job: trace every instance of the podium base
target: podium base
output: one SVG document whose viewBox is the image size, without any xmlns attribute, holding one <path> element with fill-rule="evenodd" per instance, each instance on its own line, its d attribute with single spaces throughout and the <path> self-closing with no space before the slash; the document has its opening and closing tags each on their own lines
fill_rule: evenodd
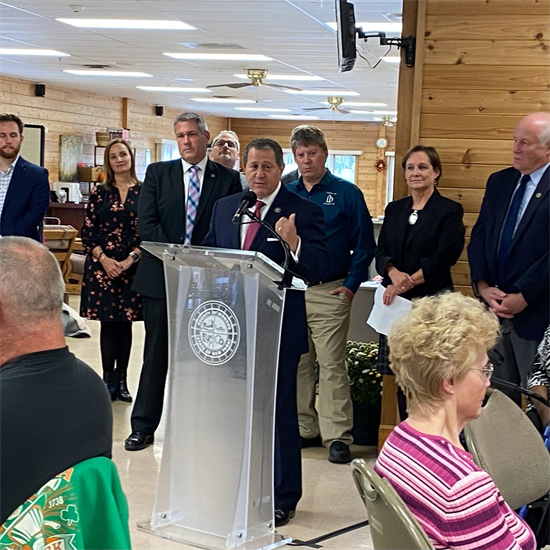
<svg viewBox="0 0 550 550">
<path fill-rule="evenodd" d="M 272 533 L 238 545 L 227 546 L 225 538 L 177 525 L 168 525 L 152 529 L 150 520 L 136 524 L 140 530 L 156 536 L 185 544 L 206 550 L 225 550 L 232 548 L 239 550 L 271 550 L 285 545 L 291 542 L 292 538 L 276 533 Z"/>
</svg>

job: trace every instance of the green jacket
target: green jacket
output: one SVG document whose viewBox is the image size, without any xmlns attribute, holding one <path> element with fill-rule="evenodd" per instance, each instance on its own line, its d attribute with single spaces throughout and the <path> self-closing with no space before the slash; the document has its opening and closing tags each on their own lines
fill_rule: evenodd
<svg viewBox="0 0 550 550">
<path fill-rule="evenodd" d="M 35 494 L 13 512 L 0 529 L 0 550 L 22 550 L 26 548 L 42 548 L 46 550 L 131 550 L 131 544 L 128 525 L 128 509 L 126 497 L 122 491 L 117 469 L 110 459 L 103 457 L 97 457 L 85 461 L 61 473 L 47 483 Z"/>
</svg>

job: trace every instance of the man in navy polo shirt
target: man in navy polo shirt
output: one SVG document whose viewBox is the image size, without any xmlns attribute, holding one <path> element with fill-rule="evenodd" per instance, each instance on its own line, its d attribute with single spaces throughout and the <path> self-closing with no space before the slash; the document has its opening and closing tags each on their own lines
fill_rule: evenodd
<svg viewBox="0 0 550 550">
<path fill-rule="evenodd" d="M 320 129 L 313 126 L 304 125 L 294 128 L 291 137 L 291 145 L 295 161 L 301 175 L 298 180 L 288 185 L 288 189 L 317 203 L 323 209 L 329 254 L 329 269 L 327 279 L 310 285 L 306 293 L 306 307 L 310 340 L 308 353 L 302 355 L 298 369 L 298 415 L 303 447 L 321 445 L 329 447 L 329 461 L 336 463 L 348 463 L 351 459 L 350 445 L 353 440 L 350 432 L 353 425 L 350 385 L 345 363 L 345 352 L 352 300 L 361 283 L 368 279 L 368 268 L 374 256 L 375 246 L 372 221 L 362 191 L 352 183 L 333 175 L 325 166 L 328 150 L 324 135 Z M 316 361 L 319 365 L 319 400 L 315 409 Z"/>
</svg>

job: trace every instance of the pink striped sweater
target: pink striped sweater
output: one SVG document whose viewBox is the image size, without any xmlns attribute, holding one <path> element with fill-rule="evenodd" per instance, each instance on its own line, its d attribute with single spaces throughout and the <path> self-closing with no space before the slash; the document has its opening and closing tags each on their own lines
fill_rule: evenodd
<svg viewBox="0 0 550 550">
<path fill-rule="evenodd" d="M 456 447 L 444 438 L 428 435 L 417 431 L 404 422 L 398 425 L 389 436 L 383 447 L 375 465 L 376 473 L 388 480 L 416 518 L 429 537 L 435 549 L 486 550 L 534 550 L 536 546 L 535 536 L 524 521 L 515 514 L 505 502 L 490 476 L 475 464 L 471 455 L 462 449 Z"/>
</svg>

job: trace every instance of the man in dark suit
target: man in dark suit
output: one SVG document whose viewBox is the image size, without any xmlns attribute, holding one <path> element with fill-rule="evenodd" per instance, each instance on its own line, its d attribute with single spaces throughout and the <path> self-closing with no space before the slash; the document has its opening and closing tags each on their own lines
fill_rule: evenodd
<svg viewBox="0 0 550 550">
<path fill-rule="evenodd" d="M 0 114 L 0 236 L 24 236 L 41 241 L 41 223 L 49 207 L 50 189 L 48 179 L 48 171 L 44 168 L 29 162 L 18 155 L 24 138 L 23 133 L 24 124 L 19 117 L 13 114 Z"/>
<path fill-rule="evenodd" d="M 243 160 L 249 187 L 259 198 L 253 211 L 274 229 L 290 247 L 292 258 L 289 268 L 309 281 L 324 280 L 328 266 L 328 252 L 321 207 L 286 190 L 280 181 L 284 166 L 282 150 L 278 143 L 270 139 L 258 138 L 250 142 L 244 151 Z M 301 353 L 307 352 L 308 346 L 307 327 L 304 292 L 289 290 L 286 296 L 282 330 L 277 383 L 275 434 L 275 526 L 285 525 L 294 515 L 296 506 L 301 496 L 301 443 L 299 434 L 297 414 L 297 368 Z M 259 251 L 281 265 L 284 260 L 284 253 L 281 244 L 268 239 L 270 232 L 257 223 L 234 225 L 231 220 L 241 201 L 242 194 L 219 200 L 214 207 L 210 229 L 203 246 Z"/>
<path fill-rule="evenodd" d="M 490 355 L 496 367 L 496 376 L 525 386 L 527 375 L 532 368 L 537 346 L 550 322 L 549 288 L 550 284 L 549 267 L 549 219 L 550 113 L 539 112 L 527 116 L 518 123 L 514 134 L 513 167 L 492 174 L 489 178 L 479 217 L 472 231 L 468 254 L 474 290 L 501 319 L 502 337 Z"/>
<path fill-rule="evenodd" d="M 149 241 L 193 245 L 200 245 L 208 231 L 213 206 L 218 199 L 242 191 L 238 172 L 207 159 L 207 147 L 210 137 L 203 117 L 194 112 L 186 112 L 175 118 L 174 129 L 181 159 L 155 163 L 149 166 L 143 183 L 138 206 L 138 222 L 141 241 Z M 168 328 L 164 276 L 162 261 L 144 251 L 135 278 L 133 290 L 142 295 L 145 327 L 146 331 L 143 364 L 138 391 L 131 418 L 132 432 L 125 442 L 125 450 L 140 450 L 151 444 L 162 413 L 164 390 L 168 365 Z"/>
</svg>

